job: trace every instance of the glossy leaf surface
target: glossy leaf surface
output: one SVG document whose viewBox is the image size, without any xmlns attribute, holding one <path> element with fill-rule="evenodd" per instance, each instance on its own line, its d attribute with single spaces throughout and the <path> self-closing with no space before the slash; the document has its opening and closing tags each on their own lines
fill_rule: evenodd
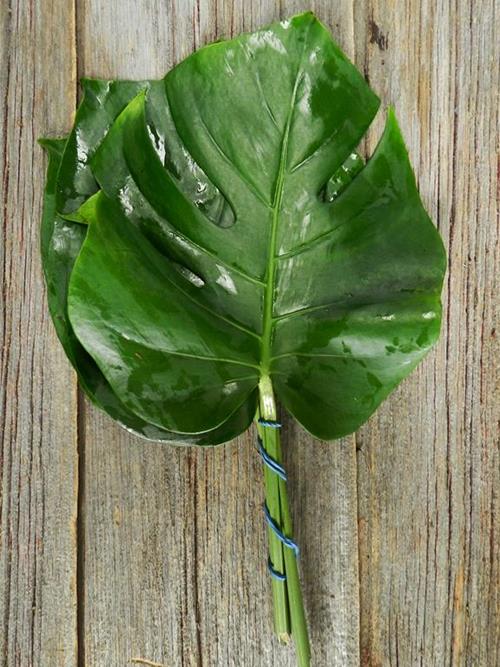
<svg viewBox="0 0 500 667">
<path fill-rule="evenodd" d="M 378 109 L 378 99 L 313 15 L 305 14 L 229 41 L 217 42 L 191 55 L 159 82 L 85 82 L 85 97 L 63 151 L 58 143 L 49 170 L 44 226 L 44 264 L 58 333 L 89 394 L 114 417 L 145 436 L 209 443 L 221 442 L 246 429 L 255 411 L 259 378 L 269 375 L 279 400 L 314 436 L 331 439 L 356 430 L 427 352 L 440 333 L 440 294 L 445 265 L 442 243 L 422 205 L 395 117 L 390 110 L 382 139 L 366 166 L 354 152 Z M 64 250 L 54 259 L 56 247 Z"/>
<path fill-rule="evenodd" d="M 45 194 L 41 239 L 41 251 L 47 287 L 49 309 L 59 338 L 70 361 L 78 374 L 80 385 L 92 402 L 129 430 L 147 439 L 180 442 L 184 441 L 199 444 L 215 444 L 228 440 L 247 428 L 254 415 L 246 405 L 218 430 L 210 433 L 209 437 L 204 435 L 187 437 L 169 432 L 145 421 L 127 408 L 117 397 L 97 365 L 74 334 L 67 312 L 67 295 L 69 278 L 87 231 L 85 226 L 69 222 L 56 212 L 56 184 L 64 148 L 68 139 L 54 140 L 43 139 L 40 143 L 49 152 L 49 161 Z"/>
</svg>

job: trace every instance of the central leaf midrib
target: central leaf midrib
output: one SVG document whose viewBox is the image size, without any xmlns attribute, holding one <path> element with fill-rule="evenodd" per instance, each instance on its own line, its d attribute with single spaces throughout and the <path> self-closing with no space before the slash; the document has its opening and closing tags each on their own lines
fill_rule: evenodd
<svg viewBox="0 0 500 667">
<path fill-rule="evenodd" d="M 276 184 L 271 209 L 272 221 L 271 234 L 266 272 L 263 321 L 260 368 L 262 377 L 270 375 L 271 351 L 271 341 L 273 329 L 273 313 L 276 264 L 276 249 L 278 225 L 282 201 L 290 131 L 302 64 L 299 64 L 290 103 L 290 107 L 282 139 Z"/>
</svg>

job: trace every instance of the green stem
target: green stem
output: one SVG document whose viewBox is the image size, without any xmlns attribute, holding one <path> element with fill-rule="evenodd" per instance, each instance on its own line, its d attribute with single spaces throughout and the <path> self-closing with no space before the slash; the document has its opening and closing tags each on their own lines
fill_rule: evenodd
<svg viewBox="0 0 500 667">
<path fill-rule="evenodd" d="M 287 576 L 285 582 L 272 578 L 275 629 L 280 641 L 287 642 L 291 630 L 295 643 L 299 667 L 310 667 L 310 645 L 295 552 L 282 543 L 271 528 L 269 528 L 269 555 L 274 568 Z M 271 516 L 285 536 L 292 538 L 293 532 L 286 482 L 264 465 L 266 501 Z M 260 405 L 257 417 L 269 420 L 277 420 L 277 414 L 271 379 L 265 375 L 259 382 Z M 263 428 L 257 423 L 258 432 L 269 455 L 279 463 L 282 463 L 282 455 L 279 430 L 275 429 Z"/>
<path fill-rule="evenodd" d="M 286 582 L 273 578 L 271 579 L 272 588 L 275 632 L 280 643 L 288 644 L 291 632 Z M 281 525 L 281 511 L 279 485 L 279 479 L 268 467 L 264 465 L 265 497 L 267 506 L 272 517 L 278 525 Z M 262 401 L 257 415 L 257 429 L 266 450 L 273 458 L 277 457 L 276 445 L 279 438 L 274 430 L 263 428 L 258 422 L 260 416 L 266 419 L 276 419 L 275 411 L 265 410 Z M 275 569 L 281 572 L 285 573 L 285 563 L 282 543 L 271 528 L 268 528 L 269 558 Z"/>
</svg>

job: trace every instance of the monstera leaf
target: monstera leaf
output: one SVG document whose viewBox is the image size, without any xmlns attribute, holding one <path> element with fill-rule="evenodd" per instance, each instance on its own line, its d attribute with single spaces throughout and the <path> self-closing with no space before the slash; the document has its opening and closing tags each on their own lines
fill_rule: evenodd
<svg viewBox="0 0 500 667">
<path fill-rule="evenodd" d="M 85 349 L 75 335 L 68 317 L 67 307 L 68 283 L 75 261 L 86 235 L 86 227 L 70 221 L 80 218 L 57 213 L 57 197 L 56 186 L 60 187 L 59 194 L 62 211 L 71 198 L 60 196 L 62 187 L 68 193 L 74 178 L 78 184 L 73 201 L 78 201 L 77 197 L 88 196 L 96 187 L 92 176 L 88 171 L 88 162 L 76 161 L 71 168 L 61 169 L 61 157 L 70 155 L 74 145 L 76 131 L 67 140 L 44 139 L 39 142 L 48 150 L 49 160 L 42 226 L 41 250 L 48 291 L 48 302 L 56 330 L 70 361 L 77 371 L 82 388 L 93 402 L 128 429 L 148 439 L 203 444 L 213 444 L 231 439 L 247 427 L 255 414 L 248 412 L 246 404 L 220 428 L 210 432 L 209 438 L 202 434 L 186 436 L 169 432 L 145 421 L 126 407 L 115 394 L 94 360 Z M 88 95 L 81 106 L 77 115 L 79 121 L 88 104 Z M 79 141 L 87 141 L 84 133 L 79 131 Z M 89 126 L 95 132 L 99 124 Z M 92 87 L 97 82 L 88 82 Z M 76 128 L 80 127 L 77 121 Z"/>
<path fill-rule="evenodd" d="M 85 96 L 69 139 L 53 145 L 45 218 L 44 261 L 57 329 L 89 395 L 123 424 L 149 437 L 214 443 L 233 437 L 246 428 L 255 413 L 259 378 L 269 376 L 279 400 L 312 435 L 333 439 L 357 429 L 427 352 L 439 333 L 444 254 L 440 239 L 422 206 L 395 117 L 390 110 L 384 133 L 373 157 L 339 193 L 330 187 L 349 171 L 349 161 L 378 108 L 378 99 L 314 17 L 309 13 L 227 42 L 217 42 L 193 54 L 158 82 L 120 82 L 84 81 Z"/>
<path fill-rule="evenodd" d="M 64 348 L 90 398 L 124 426 L 150 439 L 213 445 L 235 437 L 248 427 L 256 413 L 275 420 L 274 396 L 312 435 L 331 440 L 356 430 L 423 357 L 438 337 L 440 325 L 440 293 L 446 264 L 442 243 L 422 204 L 393 110 L 388 111 L 384 134 L 366 166 L 355 151 L 380 106 L 378 98 L 310 12 L 233 39 L 214 43 L 191 55 L 159 81 L 125 82 L 83 80 L 84 96 L 71 133 L 65 140 L 43 140 L 50 154 L 42 234 L 42 253 L 52 316 Z M 277 528 L 288 525 L 283 489 L 268 504 Z M 293 568 L 285 556 L 279 567 L 295 580 Z M 292 608 L 298 599 L 292 584 L 287 597 Z M 290 610 L 292 630 L 303 622 Z M 266 439 L 279 459 L 277 439 Z M 274 548 L 273 564 L 282 554 Z"/>
</svg>

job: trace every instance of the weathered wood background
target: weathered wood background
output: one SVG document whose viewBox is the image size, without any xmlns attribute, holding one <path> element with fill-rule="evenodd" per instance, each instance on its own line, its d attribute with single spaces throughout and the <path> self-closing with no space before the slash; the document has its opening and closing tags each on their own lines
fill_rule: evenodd
<svg viewBox="0 0 500 667">
<path fill-rule="evenodd" d="M 81 398 L 72 372 L 57 341 L 47 313 L 38 249 L 45 158 L 35 138 L 68 131 L 78 96 L 78 76 L 158 77 L 197 46 L 308 8 L 315 10 L 387 104 L 394 104 L 408 144 L 424 200 L 446 243 L 450 262 L 445 291 L 445 323 L 439 345 L 358 434 L 335 443 L 316 442 L 288 423 L 285 437 L 306 602 L 316 667 L 454 666 L 495 667 L 499 666 L 499 575 L 498 336 L 495 332 L 499 287 L 498 204 L 499 6 L 495 0 L 320 0 L 311 3 L 256 0 L 0 0 L 0 138 L 2 169 L 3 340 L 1 349 L 2 429 L 0 657 L 1 667 L 123 667 L 136 664 L 194 667 L 281 667 L 294 665 L 293 650 L 279 647 L 270 632 L 270 596 L 265 564 L 266 539 L 260 508 L 263 494 L 260 468 L 251 434 L 210 452 L 148 444 L 125 433 Z M 366 139 L 366 151 L 373 150 L 383 122 L 382 112 Z"/>
</svg>

